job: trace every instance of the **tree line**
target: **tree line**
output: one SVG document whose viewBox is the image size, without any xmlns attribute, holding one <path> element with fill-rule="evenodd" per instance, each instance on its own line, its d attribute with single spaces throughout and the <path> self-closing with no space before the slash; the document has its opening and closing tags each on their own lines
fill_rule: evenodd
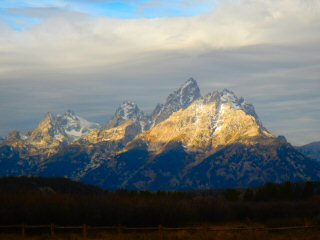
<svg viewBox="0 0 320 240">
<path fill-rule="evenodd" d="M 316 223 L 320 222 L 320 184 L 311 182 L 301 183 L 267 184 L 261 187 L 253 189 L 233 189 L 205 190 L 178 192 L 165 192 L 131 191 L 121 190 L 113 192 L 109 192 L 93 187 L 65 179 L 14 178 L 0 179 L 0 225 L 15 224 L 47 224 L 54 223 L 60 225 L 77 225 L 86 224 L 96 226 L 112 226 L 120 224 L 127 226 L 157 226 L 161 224 L 168 226 L 184 226 L 204 224 L 221 224 L 229 222 L 259 222 L 270 225 L 275 224 L 302 224 L 307 219 Z"/>
</svg>

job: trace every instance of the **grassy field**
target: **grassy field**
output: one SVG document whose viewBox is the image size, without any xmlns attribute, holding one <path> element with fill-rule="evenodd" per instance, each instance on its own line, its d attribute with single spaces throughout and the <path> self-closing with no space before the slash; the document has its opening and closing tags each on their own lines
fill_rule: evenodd
<svg viewBox="0 0 320 240">
<path fill-rule="evenodd" d="M 75 232 L 71 233 L 59 231 L 53 236 L 47 233 L 37 234 L 26 234 L 24 238 L 21 234 L 14 233 L 10 234 L 0 234 L 0 239 L 7 240 L 29 239 L 32 240 L 42 240 L 46 239 L 51 240 L 95 240 L 163 240 L 289 240 L 316 240 L 320 239 L 320 228 L 293 229 L 269 230 L 262 230 L 263 228 L 260 224 L 259 229 L 239 230 L 230 230 L 208 231 L 205 227 L 194 230 L 192 229 L 167 229 L 163 231 L 153 230 L 127 230 L 123 231 L 111 230 L 106 231 L 96 230 L 89 230 L 85 238 L 80 229 L 78 234 Z M 216 229 L 224 229 L 238 227 L 246 227 L 242 225 L 231 226 L 227 225 L 228 226 L 212 226 Z"/>
<path fill-rule="evenodd" d="M 10 240 L 27 239 L 36 240 L 49 239 L 56 240 L 60 239 L 79 240 L 87 239 L 124 240 L 176 240 L 180 239 L 211 240 L 296 240 L 300 239 L 307 240 L 320 239 L 320 228 L 286 229 L 274 229 L 285 226 L 320 226 L 320 183 L 305 182 L 301 183 L 267 184 L 258 188 L 250 189 L 230 189 L 180 192 L 162 192 L 128 191 L 122 190 L 114 192 L 108 192 L 77 183 L 62 179 L 45 179 L 9 178 L 0 180 L 0 239 Z M 108 230 L 91 226 L 119 226 Z M 185 229 L 186 226 L 199 226 L 196 230 L 192 228 Z M 167 228 L 158 228 L 160 223 Z M 71 230 L 62 226 L 73 226 Z M 87 229 L 87 238 L 83 233 Z M 141 230 L 141 226 L 149 229 Z M 43 189 L 52 189 L 44 192 Z M 231 227 L 233 230 L 224 230 Z"/>
</svg>

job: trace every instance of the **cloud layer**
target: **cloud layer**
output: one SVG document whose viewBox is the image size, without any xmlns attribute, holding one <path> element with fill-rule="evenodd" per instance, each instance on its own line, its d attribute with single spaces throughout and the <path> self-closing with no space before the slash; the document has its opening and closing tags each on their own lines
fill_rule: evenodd
<svg viewBox="0 0 320 240">
<path fill-rule="evenodd" d="M 318 122 L 320 115 L 320 48 L 318 43 L 320 39 L 320 2 L 315 0 L 255 0 L 220 1 L 202 1 L 203 6 L 216 6 L 211 10 L 196 16 L 163 17 L 159 18 L 135 18 L 125 19 L 95 16 L 69 6 L 43 6 L 11 8 L 7 10 L 10 14 L 34 19 L 40 19 L 38 23 L 22 31 L 17 31 L 0 21 L 0 134 L 6 134 L 10 129 L 19 128 L 25 129 L 36 126 L 37 121 L 47 111 L 62 111 L 70 107 L 91 120 L 104 121 L 113 113 L 115 107 L 124 99 L 134 100 L 146 110 L 150 111 L 156 102 L 162 101 L 169 92 L 191 76 L 197 79 L 204 92 L 225 88 L 230 88 L 253 103 L 266 127 L 275 133 L 285 135 L 296 145 L 320 139 L 320 128 Z M 160 3 L 156 1 L 141 6 L 142 12 Z M 195 1 L 182 1 L 183 7 L 194 6 Z"/>
</svg>

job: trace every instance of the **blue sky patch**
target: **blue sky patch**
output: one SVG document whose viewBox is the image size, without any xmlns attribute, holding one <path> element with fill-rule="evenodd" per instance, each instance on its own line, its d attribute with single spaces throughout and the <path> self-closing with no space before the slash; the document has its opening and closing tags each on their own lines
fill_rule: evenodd
<svg viewBox="0 0 320 240">
<path fill-rule="evenodd" d="M 199 15 L 211 11 L 215 6 L 218 0 L 197 1 L 183 0 L 162 1 L 142 0 L 112 1 L 114 0 L 49 0 L 2 0 L 0 8 L 0 21 L 17 31 L 21 31 L 26 29 L 41 22 L 39 16 L 28 16 L 14 12 L 11 10 L 28 9 L 56 8 L 62 11 L 66 10 L 83 13 L 91 17 L 106 17 L 127 19 L 146 18 L 180 17 L 186 17 Z"/>
</svg>

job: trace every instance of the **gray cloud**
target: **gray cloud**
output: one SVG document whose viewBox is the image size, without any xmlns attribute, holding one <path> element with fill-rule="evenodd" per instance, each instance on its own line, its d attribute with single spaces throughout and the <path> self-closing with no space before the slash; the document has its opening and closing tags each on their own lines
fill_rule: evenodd
<svg viewBox="0 0 320 240">
<path fill-rule="evenodd" d="M 203 93 L 224 88 L 229 88 L 253 103 L 262 121 L 273 133 L 287 136 L 288 140 L 297 145 L 320 139 L 320 127 L 317 121 L 320 117 L 320 47 L 318 43 L 320 39 L 319 3 L 310 1 L 284 1 L 240 1 L 243 5 L 234 5 L 228 1 L 211 14 L 192 18 L 127 20 L 111 19 L 100 19 L 94 20 L 72 14 L 69 18 L 53 17 L 34 27 L 30 31 L 19 33 L 13 32 L 4 27 L 0 34 L 0 135 L 4 135 L 11 129 L 19 129 L 26 130 L 35 126 L 47 111 L 60 112 L 70 109 L 91 120 L 103 123 L 114 113 L 116 107 L 125 99 L 136 101 L 146 112 L 150 112 L 156 103 L 163 102 L 167 94 L 191 76 L 197 79 Z"/>
</svg>

